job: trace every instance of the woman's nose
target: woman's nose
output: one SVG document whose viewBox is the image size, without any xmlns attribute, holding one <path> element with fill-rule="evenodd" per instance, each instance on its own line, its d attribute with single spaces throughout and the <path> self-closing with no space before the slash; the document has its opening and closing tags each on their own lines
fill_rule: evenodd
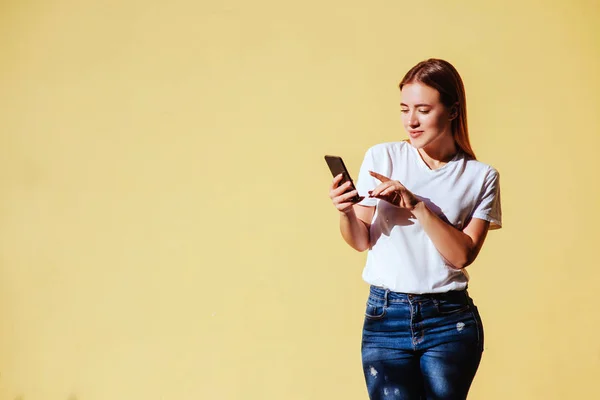
<svg viewBox="0 0 600 400">
<path fill-rule="evenodd" d="M 409 125 L 412 127 L 418 126 L 419 124 L 418 117 L 417 119 L 416 112 L 415 114 L 414 112 L 410 114 L 409 119 Z"/>
</svg>

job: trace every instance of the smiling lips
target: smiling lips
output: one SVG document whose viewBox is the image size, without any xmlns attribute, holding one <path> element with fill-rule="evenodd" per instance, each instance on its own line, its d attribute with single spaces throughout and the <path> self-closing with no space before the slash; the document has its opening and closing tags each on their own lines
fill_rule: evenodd
<svg viewBox="0 0 600 400">
<path fill-rule="evenodd" d="M 420 136 L 423 132 L 422 130 L 411 130 L 410 129 L 409 134 L 411 138 L 416 138 Z"/>
</svg>

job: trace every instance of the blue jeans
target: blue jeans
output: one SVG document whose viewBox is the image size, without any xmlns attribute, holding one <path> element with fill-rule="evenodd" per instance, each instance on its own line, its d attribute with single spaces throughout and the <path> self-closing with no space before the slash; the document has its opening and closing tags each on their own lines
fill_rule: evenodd
<svg viewBox="0 0 600 400">
<path fill-rule="evenodd" d="M 424 399 L 465 399 L 480 362 L 483 350 L 483 326 L 477 309 L 466 290 L 437 294 L 426 294 L 420 295 L 399 293 L 372 286 L 367 304 L 363 330 L 362 347 L 363 368 L 370 400 L 389 399 L 415 400 Z"/>
</svg>

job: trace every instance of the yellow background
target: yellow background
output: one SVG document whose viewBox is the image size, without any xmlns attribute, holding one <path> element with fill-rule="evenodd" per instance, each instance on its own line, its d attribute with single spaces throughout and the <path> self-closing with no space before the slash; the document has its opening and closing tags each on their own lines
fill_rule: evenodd
<svg viewBox="0 0 600 400">
<path fill-rule="evenodd" d="M 492 232 L 471 271 L 470 291 L 481 311 L 486 329 L 486 350 L 469 398 L 491 400 L 600 398 L 599 239 L 600 52 L 599 1 L 390 1 L 304 1 L 4 0 L 0 10 L 0 400 L 366 399 L 360 359 L 360 334 L 368 287 L 360 278 L 365 255 L 351 250 L 338 234 L 338 217 L 326 194 L 331 178 L 322 155 L 341 154 L 355 176 L 368 146 L 406 138 L 400 122 L 398 82 L 410 67 L 429 56 L 447 59 L 457 67 L 466 83 L 471 141 L 479 159 L 501 171 L 504 229 Z"/>
</svg>

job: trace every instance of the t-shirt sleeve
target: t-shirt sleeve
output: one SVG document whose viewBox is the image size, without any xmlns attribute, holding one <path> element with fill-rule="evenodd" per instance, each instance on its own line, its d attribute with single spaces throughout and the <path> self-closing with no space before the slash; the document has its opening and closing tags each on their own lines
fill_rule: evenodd
<svg viewBox="0 0 600 400">
<path fill-rule="evenodd" d="M 500 179 L 498 171 L 492 168 L 490 168 L 485 179 L 478 202 L 473 213 L 473 218 L 483 219 L 490 222 L 490 229 L 497 229 L 501 228 L 502 224 L 501 199 L 500 194 Z"/>
<path fill-rule="evenodd" d="M 358 204 L 364 206 L 376 206 L 378 201 L 376 198 L 369 198 L 369 191 L 371 191 L 381 183 L 369 174 L 369 171 L 377 172 L 386 176 L 389 176 L 390 172 L 390 166 L 388 162 L 385 162 L 390 159 L 384 154 L 380 154 L 380 146 L 374 146 L 367 150 L 361 166 L 356 184 L 356 186 L 359 196 L 364 196 L 364 199 Z"/>
</svg>

